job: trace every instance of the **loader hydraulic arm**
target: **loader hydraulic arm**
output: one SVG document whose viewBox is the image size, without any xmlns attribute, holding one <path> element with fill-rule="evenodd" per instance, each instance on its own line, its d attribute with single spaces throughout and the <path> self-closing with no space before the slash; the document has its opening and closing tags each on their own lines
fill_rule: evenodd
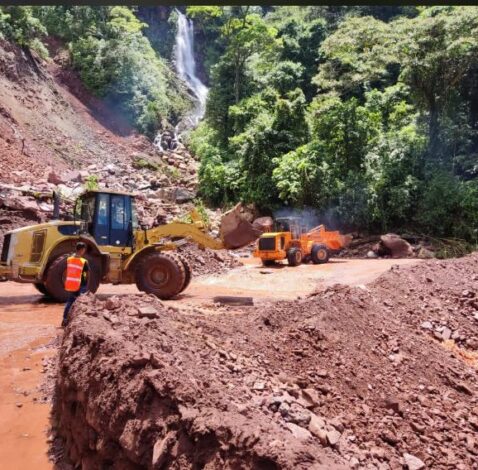
<svg viewBox="0 0 478 470">
<path fill-rule="evenodd" d="M 224 249 L 225 247 L 222 241 L 214 238 L 205 233 L 199 226 L 194 223 L 173 222 L 153 228 L 147 231 L 147 237 L 150 243 L 156 243 L 160 241 L 160 239 L 168 237 L 174 237 L 189 238 L 200 246 L 216 250 Z"/>
</svg>

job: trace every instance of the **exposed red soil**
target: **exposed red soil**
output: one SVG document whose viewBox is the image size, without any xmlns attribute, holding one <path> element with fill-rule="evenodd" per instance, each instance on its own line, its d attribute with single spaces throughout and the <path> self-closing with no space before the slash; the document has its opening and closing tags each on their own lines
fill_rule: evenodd
<svg viewBox="0 0 478 470">
<path fill-rule="evenodd" d="M 340 468 L 404 468 L 477 469 L 478 389 L 476 363 L 469 359 L 477 336 L 478 253 L 458 260 L 425 262 L 413 267 L 394 268 L 366 288 L 330 287 L 302 300 L 272 303 L 256 308 L 222 308 L 220 316 L 213 310 L 172 307 L 146 295 L 115 297 L 102 301 L 89 294 L 78 302 L 62 343 L 56 409 L 71 460 L 89 468 L 218 468 Z"/>
<path fill-rule="evenodd" d="M 77 76 L 64 62 L 59 44 L 51 48 L 52 58 L 45 62 L 32 53 L 27 53 L 17 46 L 5 41 L 0 41 L 0 182 L 38 182 L 39 178 L 46 178 L 46 172 L 53 167 L 57 172 L 74 168 L 84 168 L 99 161 L 105 163 L 128 158 L 134 152 L 152 147 L 144 137 L 138 135 L 121 115 L 108 107 L 105 102 L 93 97 L 85 88 Z"/>
</svg>

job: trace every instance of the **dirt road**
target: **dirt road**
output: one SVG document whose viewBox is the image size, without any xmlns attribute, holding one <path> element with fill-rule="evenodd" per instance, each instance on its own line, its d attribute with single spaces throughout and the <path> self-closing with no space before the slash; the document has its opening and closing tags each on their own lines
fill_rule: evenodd
<svg viewBox="0 0 478 470">
<path fill-rule="evenodd" d="M 0 461 L 4 470 L 34 467 L 38 470 L 53 468 L 47 457 L 47 431 L 50 406 L 39 386 L 42 381 L 43 361 L 55 353 L 54 339 L 62 332 L 57 327 L 61 320 L 62 305 L 45 301 L 30 284 L 0 283 L 0 389 L 2 397 L 0 421 Z M 196 279 L 180 298 L 170 302 L 198 304 L 210 304 L 214 295 L 244 295 L 254 297 L 256 303 L 273 299 L 291 299 L 308 294 L 318 287 L 339 283 L 351 285 L 361 285 L 372 281 L 395 264 L 406 265 L 416 263 L 418 260 L 363 260 L 335 259 L 326 265 L 304 265 L 294 268 L 283 265 L 265 269 L 253 259 L 245 259 L 243 266 L 221 275 L 208 276 Z M 99 291 L 100 295 L 136 293 L 136 286 L 102 286 Z"/>
</svg>

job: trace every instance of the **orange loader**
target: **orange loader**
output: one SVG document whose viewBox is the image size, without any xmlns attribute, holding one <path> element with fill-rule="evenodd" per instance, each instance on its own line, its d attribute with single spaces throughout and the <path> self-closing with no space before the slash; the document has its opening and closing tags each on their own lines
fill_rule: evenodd
<svg viewBox="0 0 478 470">
<path fill-rule="evenodd" d="M 349 244 L 352 238 L 350 235 L 343 235 L 337 231 L 327 231 L 324 225 L 320 225 L 307 231 L 298 217 L 276 218 L 273 231 L 269 228 L 262 234 L 256 243 L 256 248 L 253 254 L 254 257 L 260 258 L 265 266 L 273 265 L 277 261 L 287 259 L 289 266 L 297 266 L 303 262 L 311 261 L 315 264 L 327 263 L 331 254 L 338 252 Z"/>
</svg>

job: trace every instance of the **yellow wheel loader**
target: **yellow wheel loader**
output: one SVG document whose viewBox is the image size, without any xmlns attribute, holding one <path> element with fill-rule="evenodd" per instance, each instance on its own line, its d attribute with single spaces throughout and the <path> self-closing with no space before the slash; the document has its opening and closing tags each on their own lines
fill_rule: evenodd
<svg viewBox="0 0 478 470">
<path fill-rule="evenodd" d="M 123 284 L 136 283 L 139 290 L 153 294 L 162 299 L 168 299 L 185 290 L 191 279 L 191 269 L 186 259 L 173 251 L 180 243 L 189 240 L 204 248 L 219 249 L 234 249 L 242 247 L 256 239 L 261 234 L 239 215 L 239 205 L 224 215 L 220 229 L 220 239 L 213 238 L 206 233 L 204 225 L 195 211 L 191 213 L 192 223 L 174 222 L 153 228 L 139 227 L 135 211 L 135 199 L 133 194 L 113 191 L 86 191 L 76 202 L 72 221 L 54 220 L 46 223 L 20 228 L 5 234 L 0 262 L 0 280 L 33 283 L 40 292 L 59 301 L 65 301 L 68 295 L 64 288 L 67 256 L 74 251 L 76 243 L 81 240 L 87 245 L 86 257 L 90 263 L 89 286 L 90 292 L 96 292 L 100 283 Z"/>
</svg>

